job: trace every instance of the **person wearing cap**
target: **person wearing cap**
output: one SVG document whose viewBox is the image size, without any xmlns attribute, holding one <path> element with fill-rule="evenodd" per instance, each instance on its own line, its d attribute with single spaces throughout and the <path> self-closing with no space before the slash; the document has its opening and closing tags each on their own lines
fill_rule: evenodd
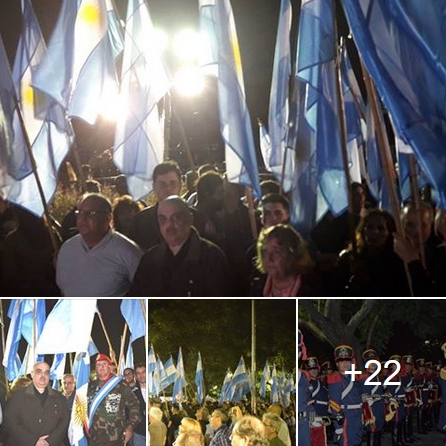
<svg viewBox="0 0 446 446">
<path fill-rule="evenodd" d="M 328 387 L 324 386 L 322 382 L 318 377 L 320 369 L 319 363 L 317 357 L 309 357 L 305 362 L 305 367 L 309 375 L 310 406 L 314 409 L 314 412 L 318 419 L 310 419 L 311 446 L 317 446 L 326 445 L 327 439 L 325 428 L 325 424 L 320 417 L 324 416 L 328 416 Z"/>
<path fill-rule="evenodd" d="M 92 420 L 90 432 L 89 446 L 120 446 L 129 442 L 133 434 L 133 430 L 142 419 L 140 412 L 140 404 L 129 385 L 119 376 L 112 374 L 112 361 L 107 355 L 100 353 L 96 359 L 96 372 L 97 378 L 89 383 L 87 394 L 89 406 L 89 415 Z"/>
<path fill-rule="evenodd" d="M 386 380 L 388 383 L 386 387 L 387 391 L 397 402 L 387 408 L 391 411 L 386 414 L 386 418 L 389 422 L 392 438 L 392 445 L 405 446 L 406 444 L 404 438 L 408 436 L 405 430 L 405 425 L 404 421 L 406 417 L 407 412 L 405 404 L 406 398 L 406 389 L 410 380 L 404 367 L 403 361 L 401 355 L 392 355 L 387 363 L 390 374 Z"/>
<path fill-rule="evenodd" d="M 440 388 L 441 395 L 443 395 L 439 413 L 437 425 L 437 429 L 444 434 L 445 445 L 446 443 L 446 396 L 445 398 L 446 392 L 446 364 L 441 369 L 438 376 L 438 384 Z M 445 358 L 446 358 L 446 343 L 442 343 L 441 349 Z"/>
<path fill-rule="evenodd" d="M 299 368 L 298 371 L 298 397 L 297 401 L 298 407 L 298 445 L 310 445 L 311 443 L 310 428 L 308 414 L 308 403 L 310 398 L 309 387 L 309 376 L 306 370 Z M 307 359 L 306 347 L 304 341 L 302 332 L 298 328 L 298 359 L 304 361 Z"/>
<path fill-rule="evenodd" d="M 354 363 L 354 353 L 352 348 L 347 345 L 339 345 L 334 350 L 334 356 L 338 371 L 328 377 L 329 393 L 329 404 L 333 414 L 340 418 L 333 422 L 335 429 L 335 438 L 341 445 L 346 444 L 349 446 L 359 446 L 362 441 L 362 398 L 363 382 L 364 378 L 360 375 L 351 375 L 345 372 L 351 371 Z"/>
<path fill-rule="evenodd" d="M 402 357 L 402 363 L 405 371 L 407 375 L 406 394 L 405 404 L 406 408 L 406 415 L 404 420 L 403 431 L 404 441 L 407 443 L 411 443 L 416 439 L 413 435 L 412 423 L 413 413 L 416 409 L 418 404 L 415 386 L 414 370 L 413 367 L 415 362 L 412 355 L 409 354 Z"/>
<path fill-rule="evenodd" d="M 60 393 L 49 387 L 50 373 L 50 366 L 44 362 L 36 362 L 31 373 L 32 383 L 25 387 L 17 390 L 10 394 L 4 411 L 4 428 L 8 441 L 7 445 L 16 446 L 64 446 L 67 434 L 70 417 L 65 397 Z"/>
<path fill-rule="evenodd" d="M 374 375 L 373 379 L 364 381 L 363 388 L 363 392 L 365 400 L 363 404 L 363 415 L 364 427 L 367 437 L 367 446 L 380 446 L 382 434 L 385 422 L 385 402 L 382 396 L 384 392 L 381 380 L 378 375 Z M 380 364 L 378 353 L 373 349 L 368 349 L 363 352 L 362 357 L 364 363 L 367 367 L 364 372 L 364 377 L 369 378 L 375 373 L 377 369 L 382 369 L 376 364 Z"/>
<path fill-rule="evenodd" d="M 421 400 L 421 404 L 418 408 L 417 413 L 417 427 L 418 433 L 423 434 L 427 434 L 428 411 L 429 407 L 428 399 L 429 395 L 428 378 L 426 367 L 426 362 L 425 358 L 419 358 L 415 360 L 417 371 L 414 379 L 416 384 L 419 398 Z"/>
</svg>

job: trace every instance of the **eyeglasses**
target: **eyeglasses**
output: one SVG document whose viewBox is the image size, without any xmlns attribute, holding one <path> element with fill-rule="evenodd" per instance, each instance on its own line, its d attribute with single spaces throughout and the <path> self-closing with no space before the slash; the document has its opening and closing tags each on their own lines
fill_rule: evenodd
<svg viewBox="0 0 446 446">
<path fill-rule="evenodd" d="M 91 219 L 97 218 L 100 214 L 106 214 L 106 212 L 105 211 L 91 210 L 80 210 L 78 209 L 74 211 L 77 218 L 78 218 L 82 216 L 86 218 Z"/>
</svg>

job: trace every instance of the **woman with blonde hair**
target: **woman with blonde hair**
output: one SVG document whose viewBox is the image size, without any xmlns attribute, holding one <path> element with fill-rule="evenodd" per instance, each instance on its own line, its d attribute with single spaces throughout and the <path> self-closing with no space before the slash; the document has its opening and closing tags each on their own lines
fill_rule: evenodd
<svg viewBox="0 0 446 446">
<path fill-rule="evenodd" d="M 265 427 L 261 420 L 251 415 L 247 415 L 240 419 L 235 425 L 232 431 L 231 440 L 231 446 L 269 446 L 269 441 L 266 434 Z"/>
<path fill-rule="evenodd" d="M 183 417 L 181 421 L 179 428 L 179 432 L 180 434 L 184 432 L 191 431 L 196 431 L 202 433 L 202 429 L 200 424 L 199 421 L 189 417 Z"/>
<path fill-rule="evenodd" d="M 320 295 L 319 290 L 315 289 L 314 272 L 314 265 L 306 244 L 300 234 L 291 226 L 287 224 L 278 224 L 262 230 L 257 242 L 257 269 L 265 275 L 261 280 L 251 286 L 250 296 L 279 297 L 314 296 Z"/>
</svg>

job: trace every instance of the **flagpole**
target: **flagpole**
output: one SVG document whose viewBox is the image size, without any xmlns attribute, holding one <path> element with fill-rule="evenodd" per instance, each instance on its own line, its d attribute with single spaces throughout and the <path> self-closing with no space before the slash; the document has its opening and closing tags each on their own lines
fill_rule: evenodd
<svg viewBox="0 0 446 446">
<path fill-rule="evenodd" d="M 352 246 L 353 255 L 356 256 L 357 252 L 357 246 L 355 234 L 355 219 L 353 205 L 353 191 L 351 185 L 351 180 L 348 155 L 346 129 L 345 106 L 343 95 L 341 68 L 341 61 L 342 47 L 344 44 L 343 39 L 341 38 L 339 47 L 337 52 L 336 63 L 337 78 L 336 87 L 338 103 L 338 114 L 342 156 L 347 189 L 348 205 L 348 215 L 349 229 Z M 335 19 L 335 34 L 337 40 L 337 25 Z"/>
<path fill-rule="evenodd" d="M 284 192 L 284 187 L 285 175 L 287 159 L 288 151 L 288 147 L 289 146 L 285 145 L 283 161 L 282 168 L 281 176 L 280 189 L 280 193 L 283 194 Z"/>
<path fill-rule="evenodd" d="M 376 92 L 369 74 L 361 59 L 360 61 L 361 67 L 366 88 L 368 100 L 371 106 L 373 117 L 375 124 L 375 130 L 378 144 L 378 148 L 382 165 L 383 171 L 387 186 L 391 203 L 391 207 L 396 226 L 397 233 L 404 238 L 404 231 L 400 217 L 399 206 L 399 201 L 397 196 L 395 183 L 396 177 L 396 173 L 392 161 L 388 140 L 384 134 L 384 125 L 378 112 L 378 103 L 376 95 Z M 413 297 L 413 292 L 412 283 L 407 263 L 404 261 L 405 271 L 411 297 Z"/>
<path fill-rule="evenodd" d="M 5 333 L 4 314 L 3 305 L 3 301 L 4 300 L 0 299 L 0 322 L 1 326 L 2 342 L 2 358 L 4 355 L 6 346 Z M 5 387 L 7 393 L 9 390 L 9 385 L 5 368 L 4 369 L 5 383 Z"/>
<path fill-rule="evenodd" d="M 258 234 L 257 227 L 255 219 L 254 205 L 251 188 L 246 186 L 245 191 L 246 198 L 248 205 L 249 217 L 251 230 L 254 241 L 258 238 Z"/>
<path fill-rule="evenodd" d="M 129 324 L 125 323 L 123 333 L 121 337 L 121 342 L 118 367 L 118 373 L 121 369 L 121 367 L 124 356 L 124 349 L 126 337 L 127 335 L 128 325 Z M 129 345 L 129 348 L 131 348 L 131 345 Z"/>
<path fill-rule="evenodd" d="M 171 128 L 172 124 L 171 98 L 169 90 L 164 96 L 163 101 L 164 125 L 164 161 L 168 160 L 170 155 Z"/>
<path fill-rule="evenodd" d="M 145 351 L 145 356 L 147 356 L 148 352 L 147 333 L 147 316 L 145 303 L 143 299 L 139 299 L 144 317 L 146 330 L 145 331 L 144 339 Z"/>
<path fill-rule="evenodd" d="M 113 363 L 114 361 L 115 365 L 117 365 L 115 352 L 114 351 L 110 341 L 110 339 L 105 326 L 103 320 L 101 313 L 98 311 L 97 313 L 103 330 L 108 344 L 110 356 Z"/>
<path fill-rule="evenodd" d="M 30 159 L 32 171 L 34 175 L 40 198 L 41 199 L 44 211 L 44 221 L 48 230 L 53 247 L 55 256 L 57 255 L 59 248 L 54 232 L 52 228 L 51 220 L 48 206 L 46 202 L 45 196 L 41 181 L 37 169 L 37 165 L 33 154 L 29 137 L 23 118 L 22 112 L 17 97 L 14 95 L 13 99 L 15 103 L 19 120 L 20 125 L 22 129 L 23 134 L 26 148 Z"/>
<path fill-rule="evenodd" d="M 424 245 L 422 233 L 422 225 L 421 208 L 420 197 L 417 179 L 416 166 L 416 162 L 415 157 L 413 153 L 409 154 L 410 179 L 410 183 L 413 200 L 415 206 L 416 218 L 417 216 L 418 229 L 417 234 L 420 248 L 419 253 L 422 264 L 426 270 L 426 260 L 425 251 L 423 247 Z"/>
<path fill-rule="evenodd" d="M 256 385 L 255 387 L 256 379 L 256 318 L 255 305 L 255 301 L 256 300 L 252 299 L 251 304 L 251 363 L 251 369 L 252 383 L 253 387 L 251 390 L 251 410 L 253 415 L 256 415 Z"/>
</svg>

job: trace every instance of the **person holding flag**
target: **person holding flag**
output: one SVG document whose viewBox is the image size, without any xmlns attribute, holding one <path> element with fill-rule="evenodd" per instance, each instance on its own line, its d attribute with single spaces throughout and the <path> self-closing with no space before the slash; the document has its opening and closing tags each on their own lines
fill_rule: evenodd
<svg viewBox="0 0 446 446">
<path fill-rule="evenodd" d="M 139 401 L 134 394 L 129 386 L 123 381 L 121 377 L 111 373 L 113 365 L 111 360 L 106 354 L 99 354 L 96 359 L 96 371 L 97 379 L 89 383 L 87 395 L 89 407 L 89 431 L 90 435 L 89 446 L 121 446 L 128 443 L 133 434 L 133 430 L 141 420 Z"/>
</svg>

